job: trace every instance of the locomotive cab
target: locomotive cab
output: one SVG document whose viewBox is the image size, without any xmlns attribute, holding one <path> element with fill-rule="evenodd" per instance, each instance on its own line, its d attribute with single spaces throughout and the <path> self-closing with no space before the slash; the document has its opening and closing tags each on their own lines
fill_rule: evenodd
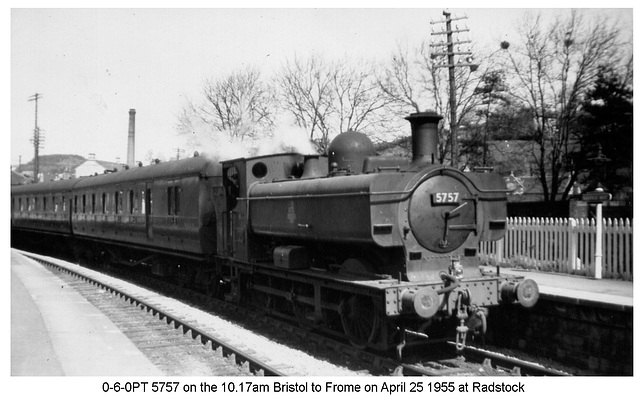
<svg viewBox="0 0 640 403">
<path fill-rule="evenodd" d="M 257 243 L 249 241 L 249 200 L 248 196 L 255 185 L 259 183 L 267 183 L 302 176 L 304 161 L 304 156 L 296 153 L 285 153 L 260 157 L 235 159 L 222 162 L 223 185 L 226 196 L 226 206 L 223 207 L 222 238 L 218 251 L 222 255 L 243 260 L 262 260 L 264 256 L 264 248 Z"/>
</svg>

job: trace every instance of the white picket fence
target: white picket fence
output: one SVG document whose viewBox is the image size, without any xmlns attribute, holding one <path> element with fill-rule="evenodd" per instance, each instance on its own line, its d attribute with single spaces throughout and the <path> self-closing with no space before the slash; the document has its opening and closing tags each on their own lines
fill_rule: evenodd
<svg viewBox="0 0 640 403">
<path fill-rule="evenodd" d="M 514 267 L 519 266 L 526 268 L 594 277 L 594 264 L 596 229 L 596 219 L 550 218 L 523 218 L 516 217 L 507 219 L 507 231 L 504 239 L 494 242 L 482 242 L 480 248 L 480 257 L 492 264 L 496 264 Z M 602 278 L 633 279 L 632 262 L 632 220 L 603 219 Z"/>
</svg>

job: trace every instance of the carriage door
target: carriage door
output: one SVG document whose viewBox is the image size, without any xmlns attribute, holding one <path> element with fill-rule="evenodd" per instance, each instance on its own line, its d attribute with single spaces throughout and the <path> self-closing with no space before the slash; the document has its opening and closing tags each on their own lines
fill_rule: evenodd
<svg viewBox="0 0 640 403">
<path fill-rule="evenodd" d="M 145 193 L 143 197 L 143 205 L 145 218 L 146 232 L 148 240 L 153 240 L 153 202 L 152 183 L 147 183 L 145 187 Z"/>
</svg>

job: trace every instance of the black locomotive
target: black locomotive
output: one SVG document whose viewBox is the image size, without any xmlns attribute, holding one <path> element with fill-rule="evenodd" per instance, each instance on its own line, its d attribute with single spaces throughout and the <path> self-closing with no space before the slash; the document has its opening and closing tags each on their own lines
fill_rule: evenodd
<svg viewBox="0 0 640 403">
<path fill-rule="evenodd" d="M 373 145 L 365 135 L 350 131 L 335 137 L 326 156 L 286 153 L 218 162 L 204 156 L 72 180 L 12 187 L 12 241 L 37 241 L 56 248 L 70 247 L 78 259 L 123 264 L 173 278 L 182 284 L 202 289 L 219 297 L 299 320 L 304 325 L 346 337 L 352 344 L 364 348 L 387 349 L 420 338 L 434 340 L 455 336 L 460 349 L 468 333 L 486 330 L 487 308 L 501 303 L 517 303 L 530 308 L 538 299 L 538 287 L 532 280 L 484 273 L 479 266 L 478 243 L 502 238 L 506 230 L 506 185 L 500 176 L 490 173 L 468 173 L 436 163 L 438 114 L 427 112 L 411 114 L 413 159 L 376 157 Z"/>
</svg>

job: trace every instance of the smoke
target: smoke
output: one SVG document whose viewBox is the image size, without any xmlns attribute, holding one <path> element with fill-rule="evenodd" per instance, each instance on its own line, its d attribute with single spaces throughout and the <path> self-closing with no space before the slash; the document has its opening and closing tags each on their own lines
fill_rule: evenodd
<svg viewBox="0 0 640 403">
<path fill-rule="evenodd" d="M 273 154 L 279 153 L 294 152 L 302 154 L 318 154 L 314 144 L 309 138 L 306 132 L 302 128 L 288 127 L 286 128 L 278 129 L 272 136 L 258 141 L 253 156 Z"/>
<path fill-rule="evenodd" d="M 233 137 L 230 132 L 213 130 L 210 126 L 202 122 L 191 123 L 187 134 L 187 142 L 191 149 L 216 160 L 221 161 L 240 158 L 249 158 L 264 155 L 293 152 L 304 154 L 317 154 L 315 146 L 303 129 L 292 127 L 279 129 L 272 135 L 258 136 L 254 138 L 248 137 Z"/>
<path fill-rule="evenodd" d="M 211 137 L 208 136 L 198 140 L 197 144 L 194 145 L 194 149 L 197 149 L 202 154 L 219 161 L 241 158 L 246 158 L 251 156 L 251 150 L 237 138 L 235 141 L 231 140 L 229 134 L 222 132 L 218 132 L 217 134 Z"/>
</svg>

